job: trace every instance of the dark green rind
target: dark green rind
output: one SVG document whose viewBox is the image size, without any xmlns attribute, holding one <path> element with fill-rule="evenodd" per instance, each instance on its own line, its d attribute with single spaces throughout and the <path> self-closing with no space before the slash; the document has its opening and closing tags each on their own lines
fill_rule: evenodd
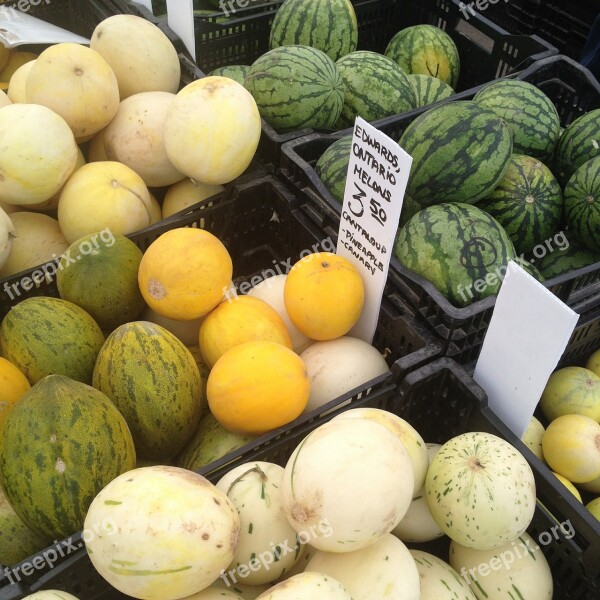
<svg viewBox="0 0 600 600">
<path fill-rule="evenodd" d="M 527 272 L 540 282 L 543 283 L 545 279 L 541 272 L 529 261 L 525 259 L 520 257 L 515 257 L 517 258 L 512 259 Z"/>
<path fill-rule="evenodd" d="M 49 297 L 33 297 L 20 302 L 7 313 L 0 326 L 0 354 L 18 367 L 26 376 L 32 385 L 48 375 L 59 374 L 84 383 L 91 383 L 93 370 L 96 358 L 105 338 L 99 326 L 85 310 L 68 301 Z"/>
<path fill-rule="evenodd" d="M 89 386 L 58 375 L 52 375 L 41 380 L 24 395 L 8 414 L 0 438 L 0 482 L 8 500 L 20 518 L 34 531 L 51 539 L 62 539 L 82 529 L 88 508 L 95 497 L 108 483 L 121 474 L 135 467 L 136 457 L 132 437 L 125 420 L 111 401 L 99 391 Z"/>
<path fill-rule="evenodd" d="M 244 85 L 245 78 L 250 68 L 250 65 L 231 65 L 229 66 L 221 67 L 216 69 L 209 73 L 209 76 L 218 76 L 227 77 L 236 81 L 242 85 Z"/>
<path fill-rule="evenodd" d="M 416 108 L 428 106 L 436 102 L 449 98 L 455 94 L 454 90 L 445 82 L 432 76 L 420 74 L 409 74 L 408 78 L 413 88 L 415 98 Z"/>
<path fill-rule="evenodd" d="M 391 58 L 408 74 L 420 74 L 433 76 L 447 83 L 451 88 L 455 89 L 460 75 L 460 59 L 457 47 L 453 40 L 446 32 L 439 28 L 431 25 L 422 24 L 406 28 L 397 33 L 389 43 L 385 51 L 385 55 Z"/>
<path fill-rule="evenodd" d="M 348 135 L 342 137 L 334 142 L 322 155 L 316 163 L 315 168 L 317 174 L 333 197 L 341 204 L 343 203 L 348 167 L 352 142 L 352 135 Z"/>
<path fill-rule="evenodd" d="M 402 208 L 400 217 L 399 226 L 402 227 L 416 214 L 423 208 L 409 196 L 410 195 L 405 194 Z"/>
<path fill-rule="evenodd" d="M 484 199 L 477 203 L 478 207 L 492 215 L 505 229 L 519 254 L 527 254 L 538 244 L 549 238 L 558 228 L 562 219 L 563 205 L 562 190 L 557 180 L 548 168 L 536 158 L 518 154 L 513 154 L 503 177 L 498 186 Z"/>
<path fill-rule="evenodd" d="M 600 253 L 600 155 L 581 165 L 570 179 L 564 190 L 565 202 L 565 217 L 570 231 L 577 240 L 581 244 L 591 251 Z"/>
<path fill-rule="evenodd" d="M 160 326 L 150 322 L 138 321 L 119 326 L 107 339 L 98 356 L 93 375 L 93 385 L 111 399 L 124 416 L 131 430 L 137 452 L 140 458 L 159 460 L 169 460 L 181 451 L 192 435 L 199 422 L 203 406 L 201 379 L 198 367 L 192 355 L 184 344 L 168 331 Z"/>
<path fill-rule="evenodd" d="M 462 307 L 497 293 L 508 262 L 516 256 L 513 245 L 502 226 L 488 214 L 474 206 L 456 203 L 448 203 L 426 208 L 415 214 L 399 232 L 394 251 L 399 262 L 429 281 L 455 306 Z M 474 282 L 480 282 L 475 289 Z"/>
<path fill-rule="evenodd" d="M 414 92 L 408 77 L 400 67 L 390 59 L 378 53 L 366 51 L 357 51 L 342 57 L 336 64 L 344 82 L 345 90 L 344 105 L 336 127 L 340 129 L 352 126 L 357 115 L 368 121 L 372 121 L 412 110 L 417 107 Z"/>
<path fill-rule="evenodd" d="M 513 148 L 515 153 L 528 155 L 546 162 L 550 161 L 560 134 L 560 120 L 556 107 L 547 95 L 542 91 L 528 82 L 516 80 L 499 80 L 486 86 L 475 95 L 473 101 L 493 111 L 506 122 L 513 136 Z"/>
<path fill-rule="evenodd" d="M 508 127 L 495 113 L 470 101 L 458 101 L 436 106 L 418 117 L 408 126 L 400 140 L 400 146 L 414 158 L 406 193 L 423 206 L 447 202 L 474 203 L 488 195 L 497 185 L 503 176 L 512 152 L 512 139 Z"/>
<path fill-rule="evenodd" d="M 548 252 L 536 265 L 544 277 L 548 280 L 558 276 L 566 274 L 581 268 L 589 266 L 596 263 L 600 263 L 600 253 L 591 251 L 586 248 L 580 246 L 570 238 L 568 248 L 562 250 L 558 248 L 551 252 Z"/>
<path fill-rule="evenodd" d="M 271 27 L 269 43 L 270 49 L 292 45 L 301 45 L 310 46 L 322 51 L 330 57 L 334 62 L 343 56 L 356 50 L 358 41 L 358 27 L 354 8 L 350 0 L 285 0 L 277 11 Z"/>
<path fill-rule="evenodd" d="M 560 137 L 554 154 L 554 174 L 564 188 L 575 171 L 586 162 L 600 154 L 600 109 L 596 109 L 585 114 L 574 121 L 568 126 Z"/>
<path fill-rule="evenodd" d="M 270 51 L 262 56 L 250 67 L 245 80 L 245 87 L 253 95 L 262 117 L 274 128 L 283 131 L 306 127 L 321 128 L 332 128 L 340 116 L 344 101 L 344 83 L 336 65 L 328 56 L 319 50 L 305 46 L 284 46 Z"/>
</svg>

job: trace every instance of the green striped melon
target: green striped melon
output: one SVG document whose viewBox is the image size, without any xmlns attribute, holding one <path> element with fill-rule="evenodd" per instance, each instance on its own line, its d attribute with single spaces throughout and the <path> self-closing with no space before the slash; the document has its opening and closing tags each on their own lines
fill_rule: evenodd
<svg viewBox="0 0 600 600">
<path fill-rule="evenodd" d="M 559 227 L 563 211 L 563 201 L 561 187 L 551 171 L 536 158 L 518 154 L 513 154 L 503 178 L 495 189 L 484 199 L 478 202 L 477 206 L 492 215 L 505 229 L 514 244 L 517 254 L 527 254 L 536 246 L 551 236 Z"/>
<path fill-rule="evenodd" d="M 409 74 L 408 78 L 413 88 L 415 96 L 415 108 L 424 107 L 448 98 L 455 94 L 454 90 L 445 82 L 433 76 L 421 74 Z"/>
<path fill-rule="evenodd" d="M 421 24 L 405 28 L 398 32 L 390 41 L 385 51 L 385 55 L 391 58 L 407 73 L 429 75 L 445 82 L 453 89 L 457 87 L 460 71 L 460 59 L 457 47 L 452 38 L 443 30 L 432 25 Z"/>
<path fill-rule="evenodd" d="M 85 310 L 66 300 L 48 297 L 31 297 L 12 307 L 0 325 L 0 353 L 22 371 L 32 385 L 51 374 L 59 374 L 84 383 L 91 383 L 93 370 L 97 355 L 104 342 L 104 336 L 99 326 Z"/>
<path fill-rule="evenodd" d="M 203 405 L 201 378 L 198 367 L 192 355 L 183 343 L 163 327 L 146 321 L 139 321 L 121 325 L 110 334 L 98 355 L 93 374 L 93 385 L 109 397 L 123 414 L 132 432 L 137 452 L 142 459 L 169 460 L 180 452 L 193 434 L 199 422 Z"/>
<path fill-rule="evenodd" d="M 557 247 L 552 252 L 548 252 L 536 265 L 546 280 L 570 273 L 577 270 L 600 262 L 600 253 L 592 251 L 579 245 L 572 239 L 568 239 L 568 246 L 563 248 Z"/>
<path fill-rule="evenodd" d="M 230 65 L 215 69 L 209 73 L 209 76 L 218 76 L 227 77 L 232 79 L 236 81 L 242 85 L 244 85 L 245 78 L 250 68 L 250 65 Z"/>
<path fill-rule="evenodd" d="M 507 125 L 494 112 L 470 101 L 459 101 L 440 105 L 432 108 L 415 119 L 404 132 L 400 140 L 400 146 L 414 158 L 406 192 L 422 206 L 448 202 L 473 203 L 487 196 L 502 179 L 512 153 L 512 139 Z"/>
<path fill-rule="evenodd" d="M 459 307 L 464 307 L 476 301 L 498 293 L 507 263 L 516 256 L 513 244 L 501 225 L 487 213 L 474 206 L 460 203 L 446 203 L 425 208 L 416 214 L 400 229 L 396 242 L 394 253 L 401 264 L 431 282 L 450 302 Z"/>
<path fill-rule="evenodd" d="M 556 107 L 548 96 L 540 89 L 528 82 L 517 80 L 499 80 L 486 86 L 475 95 L 473 101 L 493 111 L 506 122 L 513 136 L 513 148 L 516 153 L 528 155 L 546 162 L 551 158 L 560 134 L 560 120 Z"/>
<path fill-rule="evenodd" d="M 340 73 L 335 63 L 320 50 L 306 46 L 284 46 L 270 51 L 258 58 L 248 71 L 244 85 L 254 98 L 262 117 L 274 128 L 280 130 L 292 130 L 304 127 L 321 128 L 332 128 L 340 116 L 344 102 L 344 84 Z"/>
<path fill-rule="evenodd" d="M 112 402 L 101 392 L 89 386 L 60 375 L 50 375 L 37 383 L 20 399 L 7 416 L 0 439 L 0 483 L 8 500 L 21 519 L 34 531 L 51 539 L 61 539 L 82 529 L 87 510 L 95 496 L 113 479 L 135 467 L 136 455 L 130 431 L 125 420 Z"/>
<path fill-rule="evenodd" d="M 269 43 L 270 49 L 291 45 L 301 45 L 310 46 L 322 51 L 335 61 L 347 54 L 356 50 L 358 39 L 358 28 L 356 16 L 351 0 L 285 0 L 277 11 L 271 27 Z"/>
<path fill-rule="evenodd" d="M 399 222 L 400 227 L 404 226 L 410 219 L 423 208 L 409 196 L 410 195 L 405 194 Z"/>
<path fill-rule="evenodd" d="M 337 127 L 344 128 L 353 125 L 356 115 L 368 121 L 371 121 L 411 110 L 416 107 L 415 94 L 408 77 L 400 67 L 390 59 L 378 53 L 366 51 L 356 51 L 345 56 L 338 60 L 336 64 L 344 82 L 345 89 L 344 104 Z"/>
<path fill-rule="evenodd" d="M 596 109 L 581 116 L 568 125 L 558 140 L 554 156 L 554 172 L 560 183 L 564 187 L 576 170 L 586 162 L 600 154 L 600 109 Z"/>
<path fill-rule="evenodd" d="M 515 257 L 513 260 L 524 270 L 538 281 L 540 282 L 544 282 L 545 278 L 539 270 L 532 262 L 522 257 Z"/>
<path fill-rule="evenodd" d="M 337 140 L 327 148 L 318 160 L 315 166 L 315 171 L 327 189 L 337 201 L 341 204 L 343 201 L 346 183 L 348 166 L 350 158 L 350 154 L 352 143 L 352 135 L 346 135 Z"/>
<path fill-rule="evenodd" d="M 600 253 L 600 156 L 588 161 L 578 168 L 568 182 L 564 191 L 565 217 L 570 231 L 580 244 L 594 252 Z"/>
</svg>

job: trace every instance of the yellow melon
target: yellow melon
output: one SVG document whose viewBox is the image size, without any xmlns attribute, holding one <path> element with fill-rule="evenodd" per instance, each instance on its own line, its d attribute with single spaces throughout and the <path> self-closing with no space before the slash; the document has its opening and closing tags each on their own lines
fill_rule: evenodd
<svg viewBox="0 0 600 600">
<path fill-rule="evenodd" d="M 220 185 L 211 185 L 199 183 L 187 178 L 170 186 L 166 192 L 162 208 L 164 219 L 225 190 L 224 186 Z"/>
<path fill-rule="evenodd" d="M 163 219 L 161 206 L 157 199 L 153 193 L 149 191 L 150 199 L 151 203 L 150 210 L 150 225 L 153 225 L 159 222 Z"/>
<path fill-rule="evenodd" d="M 148 190 L 141 178 L 127 166 L 113 161 L 91 162 L 80 168 L 68 181 L 61 193 L 58 208 L 58 218 L 62 231 L 70 244 L 81 237 L 107 228 L 113 233 L 126 235 L 146 227 L 150 224 L 152 207 Z"/>
<path fill-rule="evenodd" d="M 586 368 L 592 371 L 600 377 L 600 349 L 598 349 L 589 357 L 586 363 Z"/>
<path fill-rule="evenodd" d="M 28 75 L 26 85 L 26 96 L 28 102 L 45 105 L 61 115 L 70 126 L 76 138 L 80 139 L 91 136 L 106 126 L 116 114 L 119 106 L 119 90 L 116 76 L 106 61 L 95 51 L 82 45 L 73 43 L 60 43 L 51 46 L 42 52 L 36 60 Z"/>
<path fill-rule="evenodd" d="M 24 64 L 16 70 L 10 79 L 7 94 L 10 99 L 13 103 L 27 103 L 26 90 L 26 84 L 27 78 L 35 61 L 35 59 Z"/>
<path fill-rule="evenodd" d="M 87 154 L 88 162 L 94 162 L 107 161 L 108 157 L 104 147 L 104 140 L 103 136 L 104 130 L 102 130 L 94 136 L 89 141 Z"/>
<path fill-rule="evenodd" d="M 104 20 L 98 24 L 92 34 L 90 47 L 102 55 L 116 74 L 122 99 L 141 92 L 154 91 L 176 92 L 179 86 L 181 71 L 177 51 L 167 37 L 157 26 L 142 18 L 131 15 L 115 15 Z"/>
<path fill-rule="evenodd" d="M 16 70 L 26 63 L 36 59 L 38 55 L 32 52 L 24 51 L 12 51 L 5 66 L 0 72 L 0 82 L 9 82 Z"/>
<path fill-rule="evenodd" d="M 575 486 L 565 477 L 557 473 L 553 472 L 556 477 L 579 502 L 582 502 L 582 498 L 581 495 Z"/>
<path fill-rule="evenodd" d="M 13 364 L 3 357 L 0 357 L 0 429 L 8 412 L 12 407 L 31 387 L 25 375 Z"/>
</svg>

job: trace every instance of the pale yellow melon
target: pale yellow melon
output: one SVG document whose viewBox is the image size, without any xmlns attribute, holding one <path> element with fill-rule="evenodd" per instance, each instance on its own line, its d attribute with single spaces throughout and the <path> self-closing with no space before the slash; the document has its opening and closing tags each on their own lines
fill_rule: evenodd
<svg viewBox="0 0 600 600">
<path fill-rule="evenodd" d="M 12 103 L 10 99 L 6 93 L 2 90 L 0 90 L 0 109 L 4 106 L 10 105 Z"/>
<path fill-rule="evenodd" d="M 7 261 L 0 270 L 0 277 L 6 277 L 56 259 L 68 248 L 69 244 L 60 229 L 58 221 L 45 214 L 30 212 L 16 212 L 11 215 L 11 219 L 15 228 L 15 236 L 10 254 Z"/>
<path fill-rule="evenodd" d="M 200 202 L 224 190 L 224 186 L 220 185 L 209 185 L 196 182 L 188 178 L 186 178 L 181 181 L 170 186 L 165 195 L 162 209 L 164 218 L 168 217 Z"/>
<path fill-rule="evenodd" d="M 11 204 L 30 205 L 46 201 L 59 191 L 73 172 L 77 160 L 78 148 L 71 130 L 65 120 L 47 107 L 33 104 L 11 104 L 0 111 L 0 199 Z"/>
<path fill-rule="evenodd" d="M 119 104 L 119 90 L 116 76 L 106 61 L 95 51 L 82 45 L 73 43 L 59 43 L 51 46 L 42 52 L 36 60 L 27 77 L 26 94 L 28 102 L 45 105 L 61 115 L 70 126 L 76 138 L 86 138 L 104 128 L 116 114 Z"/>
<path fill-rule="evenodd" d="M 8 203 L 7 203 L 0 199 L 0 209 L 4 210 L 5 214 L 10 214 L 16 212 L 22 208 L 22 207 Z"/>
<path fill-rule="evenodd" d="M 162 210 L 160 205 L 153 193 L 149 191 L 150 199 L 151 203 L 150 208 L 150 225 L 153 225 L 161 221 L 163 217 L 162 214 Z"/>
<path fill-rule="evenodd" d="M 26 92 L 26 83 L 29 73 L 35 62 L 35 60 L 31 60 L 20 67 L 16 70 L 10 79 L 7 94 L 10 99 L 13 103 L 27 103 Z"/>
<path fill-rule="evenodd" d="M 0 71 L 2 71 L 7 63 L 9 59 L 11 53 L 11 49 L 8 48 L 1 44 L 0 45 Z"/>
<path fill-rule="evenodd" d="M 261 130 L 260 115 L 254 98 L 242 85 L 229 78 L 212 76 L 194 81 L 180 91 L 167 115 L 164 132 L 167 155 L 177 169 L 197 182 L 214 185 L 225 184 L 240 176 L 250 164 L 258 146 Z"/>
<path fill-rule="evenodd" d="M 88 162 L 94 162 L 105 161 L 109 160 L 104 146 L 104 130 L 100 130 L 89 142 L 88 149 Z"/>
<path fill-rule="evenodd" d="M 15 234 L 15 229 L 10 216 L 0 207 L 0 267 L 2 267 L 10 255 Z"/>
<path fill-rule="evenodd" d="M 26 63 L 37 58 L 38 55 L 32 52 L 22 51 L 14 51 L 10 53 L 7 63 L 0 72 L 0 82 L 9 82 L 12 76 L 17 69 Z"/>
<path fill-rule="evenodd" d="M 175 93 L 179 87 L 181 71 L 177 52 L 172 43 L 157 26 L 142 18 L 131 15 L 114 15 L 99 23 L 92 34 L 90 47 L 102 55 L 116 74 L 122 100 L 136 93 L 151 91 L 163 91 Z"/>
<path fill-rule="evenodd" d="M 112 233 L 125 235 L 144 228 L 150 225 L 152 208 L 148 190 L 143 181 L 132 169 L 113 160 L 89 163 L 78 170 L 69 180 L 61 193 L 58 209 L 58 218 L 62 231 L 70 244 L 85 235 L 100 231 L 108 228 Z"/>
<path fill-rule="evenodd" d="M 182 180 L 184 176 L 170 162 L 166 153 L 164 138 L 164 124 L 167 112 L 175 100 L 175 94 L 159 91 L 134 94 L 121 102 L 116 115 L 103 132 L 104 147 L 108 160 L 120 161 L 135 171 L 149 187 L 161 187 L 170 185 Z"/>
</svg>

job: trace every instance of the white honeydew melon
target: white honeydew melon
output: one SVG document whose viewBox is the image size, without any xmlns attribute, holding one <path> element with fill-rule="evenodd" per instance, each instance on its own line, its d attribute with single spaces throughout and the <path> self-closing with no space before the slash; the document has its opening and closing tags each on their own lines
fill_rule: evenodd
<svg viewBox="0 0 600 600">
<path fill-rule="evenodd" d="M 444 534 L 431 515 L 427 502 L 424 485 L 413 499 L 407 512 L 404 517 L 392 532 L 395 535 L 404 542 L 419 543 L 427 542 L 438 538 L 444 535 Z M 430 443 L 426 443 L 429 461 L 430 463 L 441 447 L 441 444 Z"/>
<path fill-rule="evenodd" d="M 1 207 L 0 209 L 0 269 L 5 264 L 9 257 L 12 249 L 13 242 L 15 235 L 15 228 L 11 218 Z"/>
<path fill-rule="evenodd" d="M 186 598 L 182 600 L 244 600 L 244 598 L 233 590 L 216 587 L 211 586 L 211 587 Z"/>
<path fill-rule="evenodd" d="M 284 322 L 290 334 L 294 351 L 299 354 L 315 342 L 299 331 L 292 322 L 285 307 L 283 292 L 287 275 L 283 274 L 268 277 L 249 290 L 248 295 L 258 298 L 268 303 L 277 312 Z"/>
<path fill-rule="evenodd" d="M 157 26 L 143 18 L 132 15 L 114 15 L 100 22 L 93 31 L 90 44 L 91 48 L 101 54 L 115 73 L 118 83 L 121 99 L 143 92 L 153 91 L 176 92 L 180 84 L 181 69 L 177 52 L 170 40 Z"/>
<path fill-rule="evenodd" d="M 229 590 L 239 595 L 244 600 L 256 600 L 259 596 L 270 588 L 270 585 L 254 586 L 250 586 L 223 579 L 223 577 L 219 577 L 211 586 L 209 589 Z"/>
<path fill-rule="evenodd" d="M 44 263 L 52 261 L 61 256 L 67 249 L 69 245 L 60 228 L 58 221 L 45 214 L 30 212 L 15 212 L 11 217 L 15 230 L 15 237 L 13 241 L 12 249 L 8 259 L 0 270 L 0 277 L 7 277 Z"/>
<path fill-rule="evenodd" d="M 176 98 L 167 115 L 164 132 L 167 155 L 174 166 L 182 173 L 198 182 L 214 185 L 225 184 L 240 176 L 249 166 L 255 154 L 261 134 L 261 119 L 255 100 L 243 86 L 230 78 L 210 76 L 192 82 L 179 91 Z"/>
<path fill-rule="evenodd" d="M 5 107 L 0 111 L 0 162 L 2 173 L 0 180 L 0 199 L 13 205 L 30 205 L 46 201 L 60 190 L 73 172 L 77 161 L 78 148 L 71 130 L 65 120 L 47 107 L 33 104 L 13 104 Z"/>
<path fill-rule="evenodd" d="M 272 583 L 294 566 L 300 556 L 302 545 L 296 540 L 296 532 L 289 523 L 283 510 L 281 488 L 284 470 L 281 466 L 262 461 L 243 464 L 233 469 L 218 481 L 216 486 L 227 495 L 237 509 L 241 523 L 240 534 L 233 562 L 226 570 L 242 582 L 249 585 L 259 585 Z"/>
<path fill-rule="evenodd" d="M 489 550 L 478 550 L 462 546 L 451 541 L 449 556 L 449 563 L 462 578 L 469 581 L 471 589 L 478 600 L 501 600 L 513 598 L 528 600 L 551 600 L 553 596 L 553 580 L 551 571 L 545 556 L 536 542 L 529 534 L 524 533 L 513 540 L 495 549 Z"/>
<path fill-rule="evenodd" d="M 50 46 L 38 56 L 28 74 L 26 84 L 26 94 L 27 102 L 46 106 L 62 116 L 69 125 L 77 139 L 83 139 L 93 135 L 106 126 L 116 114 L 119 104 L 119 88 L 114 72 L 101 55 L 86 46 L 74 43 L 58 43 Z"/>
<path fill-rule="evenodd" d="M 497 436 L 483 432 L 470 432 L 455 437 L 445 443 L 431 462 L 427 474 L 425 486 L 427 502 L 432 516 L 440 528 L 452 539 L 466 546 L 481 549 L 495 548 L 515 539 L 527 529 L 534 515 L 536 503 L 536 493 L 534 476 L 531 468 L 523 456 L 510 444 Z"/>
<path fill-rule="evenodd" d="M 26 86 L 27 78 L 32 67 L 36 60 L 32 60 L 19 67 L 13 74 L 10 79 L 7 94 L 12 103 L 27 103 Z"/>
<path fill-rule="evenodd" d="M 153 193 L 149 191 L 150 201 L 150 225 L 153 225 L 159 222 L 163 219 L 161 206 L 157 199 Z"/>
<path fill-rule="evenodd" d="M 593 516 L 599 521 L 600 521 L 600 497 L 599 497 L 592 500 L 588 503 L 587 502 L 586 507 Z"/>
<path fill-rule="evenodd" d="M 240 519 L 234 506 L 227 496 L 199 474 L 176 467 L 158 466 L 135 469 L 116 478 L 103 489 L 92 502 L 84 521 L 84 532 L 107 531 L 104 535 L 84 535 L 84 541 L 92 563 L 102 577 L 118 590 L 127 595 L 148 600 L 178 600 L 208 588 L 232 561 L 239 534 Z"/>
<path fill-rule="evenodd" d="M 41 590 L 27 596 L 22 599 L 24 600 L 80 600 L 75 596 L 62 590 L 48 589 L 50 590 Z"/>
<path fill-rule="evenodd" d="M 142 320 L 158 324 L 168 330 L 187 346 L 197 346 L 199 342 L 199 329 L 204 317 L 188 321 L 180 321 L 167 318 L 157 313 L 149 307 L 147 307 L 140 318 Z"/>
<path fill-rule="evenodd" d="M 348 336 L 343 336 L 334 340 L 314 342 L 305 350 L 300 355 L 306 366 L 310 384 L 310 396 L 304 412 L 306 413 L 318 408 L 375 378 L 388 372 L 389 368 L 384 358 L 378 350 L 363 340 Z"/>
<path fill-rule="evenodd" d="M 108 228 L 114 234 L 126 235 L 149 226 L 152 212 L 152 205 L 148 189 L 141 178 L 127 166 L 115 161 L 105 161 L 86 164 L 74 173 L 61 192 L 58 208 L 58 218 L 62 231 L 70 244 L 82 237 Z"/>
<path fill-rule="evenodd" d="M 567 489 L 579 502 L 582 502 L 582 498 L 579 492 L 572 482 L 571 482 L 560 474 L 553 472 L 555 476 Z"/>
<path fill-rule="evenodd" d="M 149 187 L 159 187 L 168 186 L 182 180 L 184 176 L 172 165 L 166 154 L 164 138 L 164 124 L 167 112 L 175 100 L 175 94 L 159 91 L 137 93 L 122 100 L 115 116 L 102 133 L 105 153 L 108 159 L 123 163 L 135 171 Z"/>
<path fill-rule="evenodd" d="M 2 90 L 0 90 L 0 108 L 12 104 L 12 103 L 8 95 Z"/>
<path fill-rule="evenodd" d="M 164 219 L 200 202 L 225 190 L 224 186 L 220 185 L 209 185 L 196 182 L 188 178 L 186 178 L 168 187 L 163 202 L 163 211 Z"/>
<path fill-rule="evenodd" d="M 296 531 L 310 536 L 310 544 L 317 549 L 332 552 L 350 552 L 370 545 L 392 530 L 402 518 L 410 505 L 414 487 L 410 457 L 403 443 L 384 426 L 366 419 L 344 419 L 325 423 L 313 431 L 301 441 L 290 457 L 285 468 L 282 492 L 284 507 L 288 519 Z"/>
<path fill-rule="evenodd" d="M 416 564 L 408 549 L 401 541 L 391 534 L 387 534 L 366 548 L 343 554 L 318 551 L 307 565 L 306 570 L 320 572 L 339 580 L 354 600 L 370 600 L 374 598 L 392 598 L 396 600 L 419 600 L 420 596 L 419 575 Z"/>
<path fill-rule="evenodd" d="M 471 590 L 467 581 L 459 576 L 457 572 L 447 563 L 436 556 L 420 550 L 411 549 L 410 552 L 414 559 L 417 567 L 420 579 L 420 600 L 441 600 L 446 599 L 451 600 L 476 600 L 475 596 Z"/>
<path fill-rule="evenodd" d="M 271 588 L 259 596 L 256 600 L 353 600 L 342 584 L 333 578 L 321 573 L 315 572 L 303 572 L 281 582 Z"/>
<path fill-rule="evenodd" d="M 334 420 L 353 418 L 358 418 L 371 420 L 383 425 L 396 435 L 406 448 L 411 460 L 414 482 L 414 495 L 416 496 L 425 483 L 425 479 L 429 464 L 429 457 L 427 445 L 417 430 L 404 419 L 388 411 L 375 408 L 359 408 L 348 410 L 337 415 Z"/>
<path fill-rule="evenodd" d="M 99 132 L 89 140 L 88 149 L 88 162 L 96 162 L 107 161 L 108 157 L 106 151 L 104 147 L 104 138 L 103 136 L 104 130 L 102 130 Z"/>
<path fill-rule="evenodd" d="M 542 439 L 545 432 L 545 429 L 541 422 L 533 415 L 526 430 L 521 439 L 526 446 L 531 450 L 533 454 L 542 461 L 544 461 L 542 446 Z"/>
</svg>

